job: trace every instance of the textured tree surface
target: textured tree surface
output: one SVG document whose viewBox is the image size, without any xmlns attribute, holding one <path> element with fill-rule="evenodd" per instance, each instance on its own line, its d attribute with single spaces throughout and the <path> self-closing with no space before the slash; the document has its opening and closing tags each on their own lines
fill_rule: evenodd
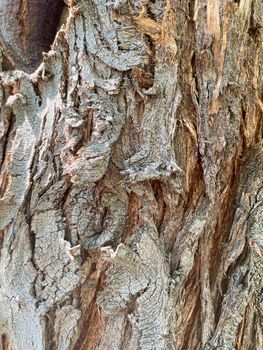
<svg viewBox="0 0 263 350">
<path fill-rule="evenodd" d="M 0 0 L 0 234 L 1 259 L 0 264 L 0 350 L 137 350 L 163 349 L 180 350 L 217 349 L 263 350 L 263 105 L 263 0 L 77 0 L 68 2 L 45 0 Z"/>
</svg>

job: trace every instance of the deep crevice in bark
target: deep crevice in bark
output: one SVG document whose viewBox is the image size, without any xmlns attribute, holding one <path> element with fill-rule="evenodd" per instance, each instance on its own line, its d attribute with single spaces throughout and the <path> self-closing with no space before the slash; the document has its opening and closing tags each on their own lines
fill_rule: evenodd
<svg viewBox="0 0 263 350">
<path fill-rule="evenodd" d="M 26 0 L 14 0 L 7 2 L 0 3 L 0 9 L 2 12 L 1 35 L 4 46 L 4 60 L 2 69 L 5 71 L 12 69 L 21 69 L 27 72 L 32 72 L 38 67 L 42 60 L 42 51 L 46 52 L 50 50 L 50 46 L 53 42 L 58 29 L 61 24 L 61 18 L 63 11 L 66 6 L 63 0 L 50 0 L 44 1 Z"/>
</svg>

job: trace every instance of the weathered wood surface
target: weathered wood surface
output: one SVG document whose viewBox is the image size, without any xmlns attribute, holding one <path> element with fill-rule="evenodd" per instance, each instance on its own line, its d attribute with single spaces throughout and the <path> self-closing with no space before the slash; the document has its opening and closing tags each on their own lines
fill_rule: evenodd
<svg viewBox="0 0 263 350">
<path fill-rule="evenodd" d="M 62 9 L 54 10 L 49 26 L 44 10 L 53 2 L 14 0 L 0 0 L 0 39 L 2 71 L 0 75 L 0 227 L 1 231 L 0 294 L 1 350 L 136 349 L 186 349 L 263 350 L 263 184 L 262 116 L 263 110 L 263 52 L 262 48 L 263 0 L 168 0 L 90 0 L 68 1 L 69 13 L 66 23 L 58 32 L 51 50 L 41 59 L 40 54 L 53 39 Z M 10 5 L 16 15 L 10 18 Z M 42 28 L 46 28 L 46 40 L 42 35 Z"/>
</svg>

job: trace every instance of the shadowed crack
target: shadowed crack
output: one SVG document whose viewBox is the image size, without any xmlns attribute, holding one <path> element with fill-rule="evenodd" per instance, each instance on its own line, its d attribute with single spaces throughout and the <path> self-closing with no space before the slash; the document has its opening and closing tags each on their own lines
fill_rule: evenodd
<svg viewBox="0 0 263 350">
<path fill-rule="evenodd" d="M 5 62 L 10 62 L 2 67 L 4 70 L 13 69 L 21 69 L 27 72 L 31 72 L 36 69 L 42 60 L 42 51 L 46 52 L 50 50 L 50 46 L 54 40 L 57 31 L 60 24 L 61 17 L 65 4 L 63 0 L 6 0 L 0 2 L 1 19 L 0 30 L 0 41 L 2 50 L 4 53 Z"/>
</svg>

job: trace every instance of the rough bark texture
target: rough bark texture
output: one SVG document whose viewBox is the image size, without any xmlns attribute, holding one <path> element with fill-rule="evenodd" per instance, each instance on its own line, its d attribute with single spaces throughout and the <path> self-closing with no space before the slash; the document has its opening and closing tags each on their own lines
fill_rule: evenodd
<svg viewBox="0 0 263 350">
<path fill-rule="evenodd" d="M 60 1 L 0 0 L 0 39 L 2 70 L 0 74 L 0 231 L 1 243 L 0 280 L 1 284 L 0 323 L 1 336 L 0 349 L 5 350 L 172 349 L 177 350 L 216 349 L 263 350 L 263 183 L 263 121 L 263 52 L 262 48 L 263 0 L 110 0 L 70 0 L 63 10 Z M 51 50 L 41 58 L 40 54 L 53 40 L 58 31 Z"/>
</svg>

